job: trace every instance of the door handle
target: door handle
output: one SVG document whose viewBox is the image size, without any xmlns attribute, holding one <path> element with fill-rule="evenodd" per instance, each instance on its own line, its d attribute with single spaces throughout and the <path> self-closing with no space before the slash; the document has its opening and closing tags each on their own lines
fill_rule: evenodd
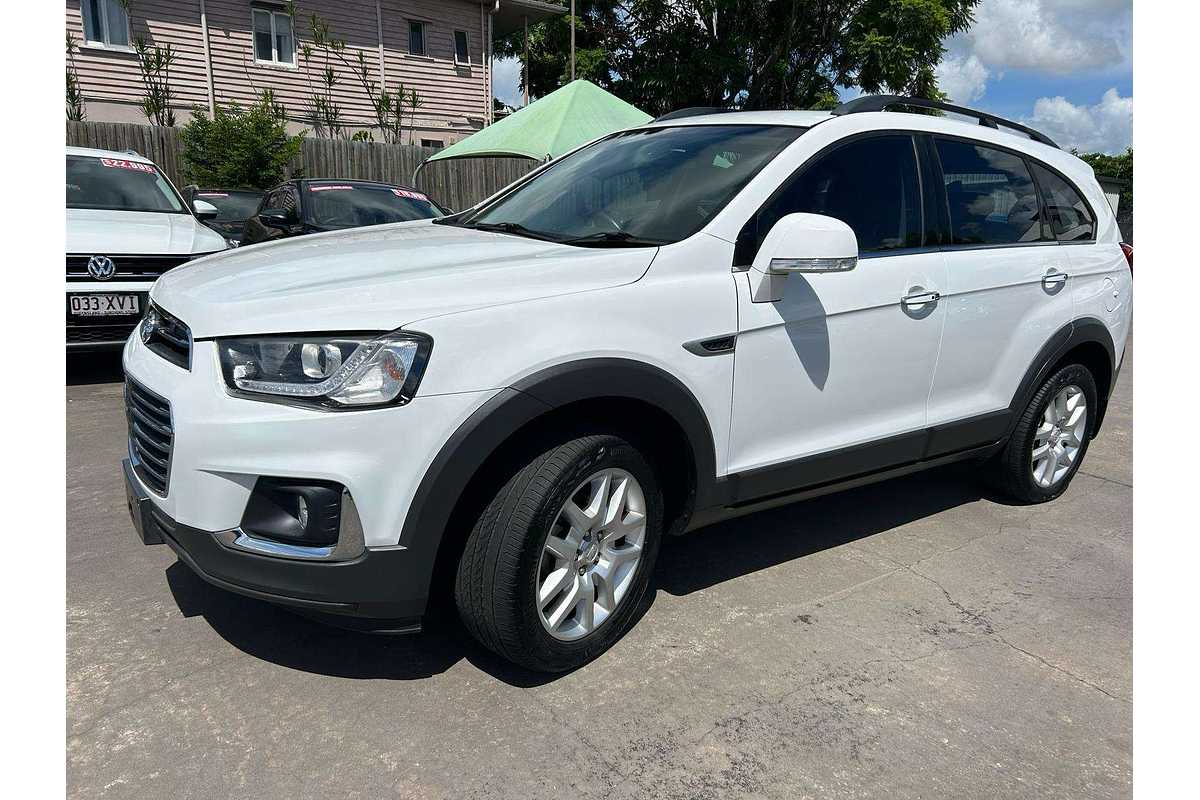
<svg viewBox="0 0 1200 800">
<path fill-rule="evenodd" d="M 1065 284 L 1069 277 L 1068 273 L 1061 272 L 1052 267 L 1042 278 L 1042 283 L 1045 288 L 1052 288 Z"/>
<path fill-rule="evenodd" d="M 918 307 L 937 302 L 941 296 L 939 292 L 921 290 L 904 296 L 901 300 L 902 305 L 908 308 Z"/>
</svg>

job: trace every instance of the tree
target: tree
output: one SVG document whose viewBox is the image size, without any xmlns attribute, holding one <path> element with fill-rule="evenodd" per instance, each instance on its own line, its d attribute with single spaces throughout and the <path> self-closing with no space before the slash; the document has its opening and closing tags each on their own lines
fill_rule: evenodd
<svg viewBox="0 0 1200 800">
<path fill-rule="evenodd" d="M 1074 150 L 1072 152 L 1091 166 L 1097 175 L 1123 179 L 1131 182 L 1121 192 L 1121 197 L 1118 208 L 1123 209 L 1132 209 L 1133 154 L 1133 150 L 1130 146 L 1124 153 L 1117 155 L 1112 155 L 1104 153 L 1089 153 L 1081 154 Z"/>
<path fill-rule="evenodd" d="M 175 112 L 171 105 L 173 93 L 170 83 L 170 68 L 174 64 L 175 54 L 169 42 L 163 47 L 149 44 L 141 35 L 134 37 L 134 48 L 137 58 L 144 89 L 141 105 L 143 113 L 153 125 L 172 127 L 176 124 Z"/>
<path fill-rule="evenodd" d="M 66 116 L 68 121 L 86 121 L 86 115 L 83 96 L 74 62 L 74 56 L 77 46 L 72 35 L 69 31 L 66 35 L 66 52 L 67 58 L 66 81 Z"/>
<path fill-rule="evenodd" d="M 337 74 L 334 68 L 334 59 L 339 59 L 344 63 L 345 42 L 332 36 L 327 22 L 315 13 L 309 16 L 309 32 L 313 43 L 301 45 L 300 50 L 306 62 L 305 74 L 309 84 L 309 93 L 305 102 L 305 116 L 318 138 L 348 138 L 349 134 L 342 121 L 343 110 L 335 99 L 335 88 L 337 84 Z M 317 86 L 313 85 L 311 62 L 313 58 L 314 49 L 321 55 L 317 72 Z M 293 30 L 297 11 L 294 2 L 289 1 L 285 9 L 293 21 Z"/>
<path fill-rule="evenodd" d="M 300 154 L 301 142 L 300 136 L 289 136 L 286 130 L 287 116 L 284 108 L 276 103 L 270 90 L 264 90 L 250 107 L 244 110 L 235 104 L 228 107 L 218 106 L 211 120 L 203 107 L 194 107 L 191 120 L 181 130 L 183 170 L 186 181 L 209 187 L 266 189 L 286 178 L 287 164 Z"/>
<path fill-rule="evenodd" d="M 839 87 L 941 99 L 933 69 L 944 55 L 943 39 L 968 27 L 978 0 L 861 0 L 833 3 L 822 0 L 578 0 L 576 77 L 588 79 L 652 114 L 688 106 L 738 107 L 743 109 L 832 107 Z M 531 28 L 529 64 L 523 65 L 522 75 L 534 96 L 543 96 L 568 80 L 570 19 L 559 16 Z M 524 33 L 519 31 L 500 41 L 495 51 L 502 56 L 524 56 Z"/>
</svg>

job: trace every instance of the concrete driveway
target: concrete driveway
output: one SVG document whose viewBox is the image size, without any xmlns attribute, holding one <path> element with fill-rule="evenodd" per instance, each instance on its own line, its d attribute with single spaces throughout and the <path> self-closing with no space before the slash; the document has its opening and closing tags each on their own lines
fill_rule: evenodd
<svg viewBox="0 0 1200 800">
<path fill-rule="evenodd" d="M 668 542 L 660 556 L 654 600 L 634 631 L 597 662 L 558 679 L 517 671 L 477 647 L 452 625 L 411 638 L 368 637 L 323 627 L 271 606 L 222 592 L 199 580 L 165 548 L 140 546 L 126 516 L 119 461 L 125 448 L 120 379 L 116 358 L 71 360 L 67 393 L 67 772 L 70 796 L 78 798 L 732 798 L 1109 798 L 1131 794 L 1131 354 L 1127 359 L 1103 430 L 1067 495 L 1046 506 L 1013 508 L 986 498 L 960 465 L 744 518 Z"/>
</svg>

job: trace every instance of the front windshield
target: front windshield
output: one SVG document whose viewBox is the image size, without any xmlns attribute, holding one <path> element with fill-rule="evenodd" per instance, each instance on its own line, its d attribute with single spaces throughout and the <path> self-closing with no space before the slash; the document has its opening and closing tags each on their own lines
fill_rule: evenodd
<svg viewBox="0 0 1200 800">
<path fill-rule="evenodd" d="M 662 244 L 680 241 L 698 231 L 767 163 L 806 130 L 801 127 L 748 125 L 708 125 L 640 129 L 621 133 L 563 158 L 502 199 L 461 223 L 469 226 L 506 228 L 560 241 L 585 240 Z"/>
<path fill-rule="evenodd" d="M 308 205 L 310 218 L 315 225 L 326 228 L 348 228 L 433 218 L 443 216 L 426 195 L 412 190 L 372 184 L 326 183 L 308 185 Z"/>
<path fill-rule="evenodd" d="M 181 200 L 167 181 L 152 164 L 124 159 L 77 156 L 66 156 L 66 208 L 153 212 L 187 213 Z"/>
<path fill-rule="evenodd" d="M 194 194 L 196 199 L 204 200 L 217 208 L 218 212 L 213 221 L 220 222 L 242 222 L 255 215 L 262 197 L 262 193 L 241 191 L 220 192 L 214 191 L 199 191 Z"/>
</svg>

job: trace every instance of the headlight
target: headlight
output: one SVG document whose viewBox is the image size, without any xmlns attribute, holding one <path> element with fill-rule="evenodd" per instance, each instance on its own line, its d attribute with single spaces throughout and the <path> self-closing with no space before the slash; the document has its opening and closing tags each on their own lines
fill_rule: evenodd
<svg viewBox="0 0 1200 800">
<path fill-rule="evenodd" d="M 224 381 L 234 394 L 261 399 L 338 408 L 357 408 L 407 402 L 414 395 L 433 343 L 426 335 L 408 332 L 397 332 L 376 337 L 344 336 L 269 336 L 217 340 Z"/>
</svg>

